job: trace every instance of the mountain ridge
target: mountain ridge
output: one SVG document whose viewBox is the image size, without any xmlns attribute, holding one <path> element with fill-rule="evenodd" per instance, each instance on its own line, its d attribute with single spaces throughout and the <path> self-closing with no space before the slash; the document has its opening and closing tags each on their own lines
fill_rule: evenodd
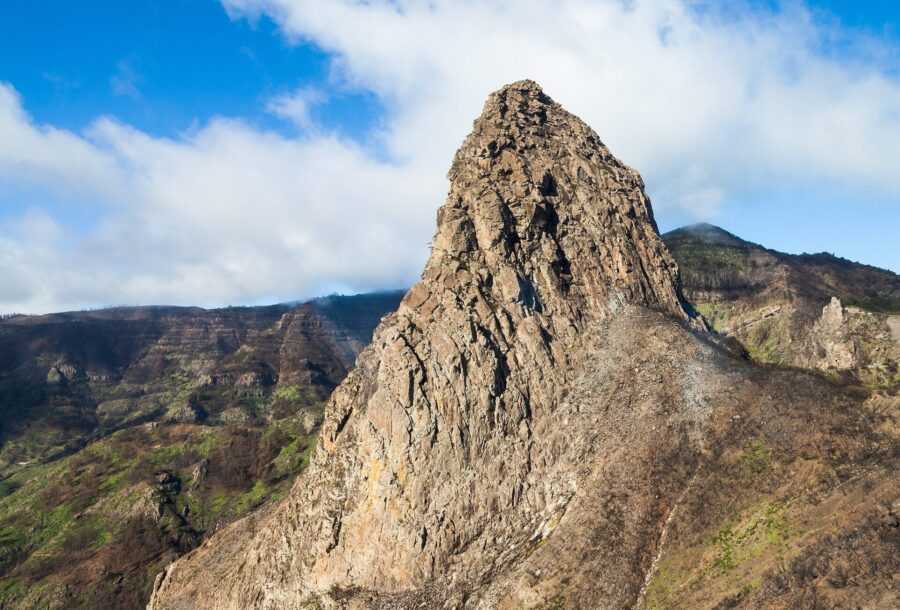
<svg viewBox="0 0 900 610">
<path fill-rule="evenodd" d="M 684 287 L 689 300 L 708 318 L 716 330 L 742 343 L 756 361 L 829 371 L 876 390 L 900 387 L 900 332 L 900 276 L 888 270 L 852 262 L 827 254 L 787 254 L 746 241 L 711 225 L 672 230 L 663 237 L 681 267 Z"/>
<path fill-rule="evenodd" d="M 310 567 L 281 555 L 284 546 L 269 540 L 252 544 L 253 564 L 266 574 L 288 569 L 305 576 L 288 581 L 285 593 L 257 591 L 247 575 L 227 577 L 230 593 L 220 589 L 205 600 L 191 594 L 189 603 L 239 607 L 260 593 L 274 604 L 335 587 L 353 586 L 391 591 L 422 585 L 432 577 L 474 579 L 485 559 L 470 562 L 446 554 L 450 548 L 464 549 L 491 535 L 520 541 L 522 527 L 533 531 L 535 516 L 499 524 L 484 510 L 498 500 L 494 476 L 474 474 L 499 465 L 476 456 L 497 453 L 510 470 L 499 485 L 514 504 L 545 505 L 561 501 L 565 489 L 526 492 L 521 488 L 531 473 L 531 416 L 554 409 L 555 392 L 583 366 L 579 342 L 585 330 L 635 302 L 696 326 L 678 287 L 677 270 L 657 234 L 640 176 L 612 156 L 589 127 L 554 103 L 532 81 L 522 81 L 493 92 L 450 167 L 451 189 L 439 213 L 431 255 L 420 280 L 405 296 L 397 313 L 379 326 L 372 346 L 361 354 L 356 370 L 333 396 L 307 485 L 299 483 L 279 511 L 299 511 L 286 537 L 295 537 L 301 522 L 321 533 L 296 542 L 318 559 Z M 476 507 L 458 496 L 421 487 L 415 480 L 447 481 L 449 491 L 458 475 L 483 499 Z M 358 487 L 353 473 L 344 484 L 335 463 L 368 462 L 374 487 Z M 181 579 L 170 571 L 160 582 L 152 604 L 165 608 L 162 595 Z M 355 509 L 354 493 L 376 496 L 371 513 Z M 354 490 L 331 497 L 325 491 L 346 485 Z M 449 471 L 430 472 L 435 460 L 448 463 Z M 411 547 L 395 545 L 396 539 L 420 540 Z M 405 426 L 405 409 L 420 413 Z M 408 507 L 397 514 L 383 508 L 394 504 Z M 413 439 L 438 434 L 428 446 Z M 426 508 L 434 503 L 443 507 L 441 517 Z"/>
<path fill-rule="evenodd" d="M 313 461 L 286 498 L 251 522 L 237 521 L 159 575 L 149 607 L 154 609 L 266 607 L 389 608 L 651 607 L 683 597 L 708 605 L 753 598 L 789 607 L 817 584 L 804 576 L 790 586 L 768 586 L 768 564 L 730 543 L 720 554 L 697 552 L 692 536 L 760 522 L 756 512 L 803 520 L 842 492 L 816 478 L 846 464 L 844 488 L 863 489 L 866 480 L 890 473 L 892 439 L 886 416 L 810 374 L 759 367 L 731 355 L 694 315 L 681 293 L 677 267 L 658 234 L 640 176 L 613 157 L 590 128 L 557 105 L 532 81 L 519 81 L 493 93 L 452 163 L 450 192 L 438 215 L 431 255 L 420 280 L 405 296 L 398 311 L 384 320 L 353 371 L 330 398 Z M 769 526 L 747 525 L 740 538 L 796 559 L 804 548 L 822 549 L 827 566 L 841 549 L 827 538 L 837 526 L 817 527 L 793 537 L 772 534 Z M 891 596 L 889 568 L 860 571 L 854 562 L 855 598 L 882 602 Z M 891 564 L 892 529 L 867 528 L 872 558 Z M 669 549 L 686 549 L 678 569 L 688 590 L 672 593 Z M 896 475 L 866 497 L 896 504 Z M 741 562 L 741 578 L 721 584 L 720 576 Z M 760 496 L 786 498 L 759 508 Z M 756 577 L 768 587 L 748 585 Z M 804 495 L 819 484 L 818 496 Z"/>
<path fill-rule="evenodd" d="M 724 228 L 709 222 L 699 222 L 677 227 L 661 234 L 665 238 L 676 238 L 683 233 L 706 239 L 706 243 L 721 243 L 721 240 L 716 240 L 715 236 L 722 236 L 726 241 L 736 245 L 745 245 L 754 247 L 784 256 L 812 259 L 821 258 L 827 259 L 840 264 L 848 264 L 865 268 L 875 271 L 897 276 L 898 274 L 892 270 L 847 258 L 827 251 L 816 252 L 788 253 L 745 239 L 731 232 Z"/>
<path fill-rule="evenodd" d="M 293 476 L 306 467 L 321 420 L 321 403 L 344 377 L 381 317 L 399 305 L 400 293 L 323 298 L 307 304 L 206 310 L 201 308 L 124 308 L 0 319 L 0 607 L 43 607 L 144 608 L 155 574 L 171 559 L 195 546 L 216 529 L 285 493 Z"/>
<path fill-rule="evenodd" d="M 821 255 L 786 255 L 748 242 L 711 224 L 684 228 L 660 236 L 639 174 L 614 158 L 594 131 L 547 96 L 534 81 L 518 81 L 493 92 L 451 164 L 448 198 L 438 212 L 431 254 L 419 281 L 405 293 L 326 298 L 305 304 L 211 310 L 155 306 L 0 319 L 0 466 L 0 606 L 92 607 L 213 608 L 598 608 L 779 608 L 895 605 L 900 527 L 900 418 L 889 312 L 867 311 L 849 301 L 891 305 L 896 275 Z"/>
</svg>

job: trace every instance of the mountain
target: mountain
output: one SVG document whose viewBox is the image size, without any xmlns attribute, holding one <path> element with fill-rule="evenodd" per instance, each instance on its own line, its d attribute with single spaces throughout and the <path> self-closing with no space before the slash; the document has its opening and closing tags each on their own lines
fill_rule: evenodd
<svg viewBox="0 0 900 610">
<path fill-rule="evenodd" d="M 405 295 L 397 312 L 382 321 L 355 368 L 329 398 L 312 462 L 283 499 L 219 531 L 202 545 L 172 564 L 157 578 L 150 608 L 526 608 L 715 607 L 894 606 L 898 554 L 897 402 L 887 395 L 864 399 L 809 372 L 759 366 L 732 353 L 683 299 L 675 263 L 659 236 L 639 174 L 616 159 L 588 126 L 553 102 L 534 82 L 521 80 L 493 93 L 450 166 L 450 193 L 438 213 L 432 252 L 419 282 Z"/>
<path fill-rule="evenodd" d="M 322 404 L 347 373 L 383 315 L 397 308 L 402 293 L 323 298 L 303 304 L 209 310 L 171 307 L 132 307 L 36 316 L 15 316 L 0 321 L 0 602 L 0 607 L 45 607 L 136 608 L 146 606 L 154 575 L 169 561 L 197 545 L 216 529 L 285 492 L 294 476 L 307 465 L 322 416 Z"/>
<path fill-rule="evenodd" d="M 823 370 L 833 375 L 853 378 L 869 388 L 895 391 L 900 385 L 900 276 L 888 271 L 838 258 L 828 254 L 792 255 L 770 250 L 743 240 L 715 226 L 701 223 L 664 234 L 663 238 L 679 265 L 685 294 L 720 332 L 741 342 L 753 358 L 763 362 Z"/>
</svg>

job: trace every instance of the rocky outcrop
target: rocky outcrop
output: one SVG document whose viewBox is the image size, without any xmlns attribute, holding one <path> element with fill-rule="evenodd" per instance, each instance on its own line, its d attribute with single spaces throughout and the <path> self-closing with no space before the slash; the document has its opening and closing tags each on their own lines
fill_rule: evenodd
<svg viewBox="0 0 900 610">
<path fill-rule="evenodd" d="M 202 422 L 208 415 L 201 405 L 195 400 L 186 400 L 181 404 L 175 406 L 168 411 L 161 420 L 166 423 L 185 423 L 192 424 Z"/>
<path fill-rule="evenodd" d="M 794 255 L 777 252 L 743 240 L 715 226 L 701 223 L 672 231 L 662 236 L 679 264 L 688 298 L 711 322 L 718 332 L 743 344 L 752 358 L 761 362 L 824 370 L 861 382 L 870 389 L 896 391 L 900 386 L 900 345 L 890 326 L 900 308 L 900 276 L 888 271 L 838 258 L 828 254 Z"/>
<path fill-rule="evenodd" d="M 322 501 L 309 515 L 310 525 L 333 511 L 340 519 L 310 547 L 317 560 L 308 576 L 317 590 L 351 586 L 391 591 L 421 586 L 439 576 L 453 580 L 476 580 L 551 518 L 570 492 L 564 485 L 545 485 L 553 450 L 535 441 L 535 426 L 557 410 L 561 390 L 574 380 L 585 364 L 584 333 L 631 302 L 659 309 L 678 319 L 689 320 L 678 293 L 676 268 L 657 235 L 639 175 L 612 157 L 592 130 L 549 99 L 533 82 L 513 84 L 492 95 L 452 164 L 448 201 L 439 211 L 432 252 L 421 279 L 405 297 L 395 318 L 380 328 L 356 375 L 337 392 L 323 430 L 321 465 L 326 472 L 344 460 L 357 465 L 345 480 L 314 482 L 314 487 L 336 485 L 346 490 L 337 501 Z M 510 515 L 505 521 L 497 518 L 498 510 Z"/>
<path fill-rule="evenodd" d="M 651 581 L 677 508 L 692 501 L 728 447 L 744 447 L 755 435 L 775 439 L 808 459 L 841 445 L 845 454 L 866 445 L 865 421 L 849 398 L 829 395 L 829 388 L 813 378 L 777 372 L 763 374 L 727 353 L 692 315 L 680 293 L 677 267 L 659 237 L 640 176 L 613 157 L 591 129 L 551 100 L 534 82 L 522 80 L 492 94 L 452 163 L 450 194 L 438 213 L 431 255 L 419 282 L 406 294 L 397 313 L 384 319 L 353 371 L 329 399 L 314 461 L 282 503 L 251 520 L 233 524 L 158 576 L 150 606 L 155 609 L 336 607 L 361 608 L 627 607 L 636 604 Z M 819 436 L 816 442 L 784 442 L 797 427 Z M 809 418 L 809 413 L 834 406 L 836 414 Z M 829 430 L 851 429 L 860 440 Z"/>
<path fill-rule="evenodd" d="M 57 385 L 76 382 L 82 380 L 85 376 L 83 372 L 77 367 L 65 362 L 58 362 L 49 369 L 46 378 L 48 385 Z"/>
<path fill-rule="evenodd" d="M 292 414 L 298 402 L 317 403 L 324 400 L 347 373 L 383 315 L 397 308 L 402 294 L 395 292 L 344 297 L 331 297 L 297 305 L 228 308 L 216 310 L 170 307 L 139 307 L 9 318 L 0 322 L 0 473 L 6 477 L 16 462 L 43 456 L 22 455 L 16 439 L 50 426 L 54 433 L 46 435 L 60 445 L 34 446 L 49 456 L 83 441 L 140 421 L 154 420 L 191 423 L 220 418 L 225 411 L 241 407 L 240 398 L 248 395 L 258 402 L 268 401 L 280 388 L 288 396 L 263 416 L 279 418 Z M 288 399 L 299 393 L 304 401 Z"/>
<path fill-rule="evenodd" d="M 433 582 L 474 583 L 521 553 L 557 519 L 575 490 L 557 468 L 562 454 L 575 458 L 563 435 L 550 442 L 545 435 L 558 424 L 566 389 L 582 374 L 591 355 L 585 342 L 602 322 L 634 305 L 659 310 L 674 319 L 691 323 L 678 287 L 677 268 L 659 238 L 640 176 L 613 157 L 590 128 L 556 104 L 530 81 L 510 85 L 493 94 L 450 167 L 451 190 L 440 211 L 432 251 L 421 280 L 406 295 L 397 314 L 384 322 L 350 376 L 331 398 L 314 463 L 266 531 L 246 547 L 249 555 L 228 568 L 208 550 L 168 573 L 155 597 L 155 607 L 177 606 L 181 599 L 216 607 L 293 603 L 305 595 L 318 596 L 334 589 L 353 588 L 389 593 L 424 587 Z M 214 576 L 232 585 L 196 596 L 196 571 L 207 557 L 229 573 Z"/>
<path fill-rule="evenodd" d="M 818 358 L 814 365 L 818 368 L 825 369 L 833 368 L 842 369 L 856 368 L 859 364 L 856 347 L 847 335 L 845 311 L 840 301 L 836 297 L 832 297 L 830 303 L 823 308 L 821 317 L 814 325 L 811 331 L 810 338 L 814 345 L 815 354 Z"/>
</svg>

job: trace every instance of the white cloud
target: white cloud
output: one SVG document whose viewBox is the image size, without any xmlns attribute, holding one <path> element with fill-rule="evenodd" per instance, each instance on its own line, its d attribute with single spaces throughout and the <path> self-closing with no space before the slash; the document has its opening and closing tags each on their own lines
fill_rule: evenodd
<svg viewBox="0 0 900 610">
<path fill-rule="evenodd" d="M 268 102 L 267 109 L 270 113 L 289 121 L 304 132 L 310 132 L 314 130 L 314 123 L 311 116 L 311 110 L 314 106 L 322 104 L 327 99 L 323 91 L 313 87 L 302 87 L 293 92 L 280 95 L 275 97 Z"/>
<path fill-rule="evenodd" d="M 153 137 L 110 119 L 100 119 L 82 136 L 37 125 L 23 112 L 16 95 L 7 85 L 0 92 L 0 131 L 14 133 L 24 146 L 19 151 L 0 136 L 0 167 L 10 170 L 17 163 L 36 182 L 71 184 L 94 194 L 101 220 L 85 234 L 57 224 L 45 215 L 32 210 L 0 228 L 0 274 L 6 282 L 0 293 L 0 311 L 48 311 L 108 303 L 191 303 L 212 305 L 307 297 L 337 289 L 362 290 L 405 285 L 424 264 L 424 242 L 432 232 L 433 206 L 421 204 L 440 200 L 445 185 L 406 174 L 407 168 L 373 161 L 355 144 L 328 134 L 300 140 L 254 129 L 237 120 L 216 119 L 193 135 L 175 140 Z M 11 170 L 2 179 L 14 180 Z"/>
<path fill-rule="evenodd" d="M 109 192 L 116 189 L 117 166 L 115 157 L 99 150 L 88 141 L 73 133 L 48 126 L 34 126 L 23 109 L 21 97 L 10 85 L 0 82 L 0 181 L 40 185 L 53 192 L 91 196 L 98 190 Z"/>
<path fill-rule="evenodd" d="M 425 158 L 436 167 L 447 162 L 488 92 L 504 83 L 527 77 L 539 81 L 550 95 L 591 124 L 616 154 L 642 171 L 652 191 L 661 193 L 684 183 L 683 169 L 692 167 L 697 193 L 731 195 L 767 187 L 771 182 L 814 177 L 880 185 L 891 195 L 900 194 L 900 176 L 894 165 L 900 154 L 900 83 L 874 65 L 822 53 L 834 32 L 812 22 L 810 14 L 799 7 L 782 15 L 737 8 L 729 17 L 717 12 L 716 5 L 676 0 L 559 0 L 496 0 L 488 3 L 472 0 L 335 0 L 325 3 L 308 0 L 222 0 L 232 17 L 271 15 L 293 39 L 311 41 L 336 55 L 334 69 L 347 81 L 381 95 L 393 112 L 388 134 L 389 149 L 400 159 Z M 663 206 L 691 199 L 683 195 Z"/>
<path fill-rule="evenodd" d="M 133 65 L 133 59 L 124 59 L 116 63 L 116 71 L 110 78 L 110 85 L 114 94 L 129 97 L 136 100 L 140 98 L 141 94 L 138 88 L 138 84 L 143 80 L 136 71 Z"/>
<path fill-rule="evenodd" d="M 156 138 L 110 119 L 99 119 L 86 133 L 78 134 L 33 123 L 13 88 L 0 85 L 0 181 L 38 185 L 48 193 L 96 202 L 97 226 L 77 234 L 65 226 L 52 241 L 29 232 L 0 231 L 0 276 L 22 278 L 17 290 L 0 290 L 0 310 L 44 310 L 112 302 L 229 303 L 310 296 L 339 286 L 357 290 L 408 284 L 419 272 L 433 228 L 434 210 L 444 200 L 446 168 L 488 93 L 504 83 L 524 78 L 535 78 L 551 96 L 592 125 L 615 154 L 642 172 L 657 210 L 678 210 L 699 219 L 714 219 L 723 202 L 766 197 L 768 193 L 827 185 L 900 203 L 900 83 L 884 59 L 896 56 L 866 39 L 858 47 L 871 54 L 855 58 L 828 51 L 836 31 L 814 20 L 801 6 L 777 15 L 744 7 L 723 16 L 718 3 L 596 0 L 426 0 L 222 0 L 233 19 L 271 16 L 291 41 L 311 42 L 333 55 L 330 83 L 375 94 L 386 107 L 379 144 L 389 160 L 316 127 L 309 110 L 322 101 L 320 90 L 304 89 L 268 101 L 267 110 L 296 124 L 304 133 L 296 139 L 261 130 L 234 119 L 216 119 L 194 133 L 175 139 Z"/>
</svg>

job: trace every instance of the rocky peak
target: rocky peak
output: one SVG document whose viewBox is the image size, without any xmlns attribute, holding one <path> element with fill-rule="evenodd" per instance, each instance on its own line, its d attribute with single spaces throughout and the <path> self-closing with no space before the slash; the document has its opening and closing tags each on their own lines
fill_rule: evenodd
<svg viewBox="0 0 900 610">
<path fill-rule="evenodd" d="M 809 337 L 812 347 L 810 351 L 813 356 L 810 363 L 814 367 L 825 370 L 830 369 L 851 369 L 860 366 L 860 351 L 852 337 L 852 325 L 848 324 L 847 312 L 838 298 L 832 296 L 830 302 L 822 308 L 821 317 L 813 324 Z"/>
<path fill-rule="evenodd" d="M 845 311 L 841 302 L 837 297 L 832 296 L 830 302 L 822 308 L 821 325 L 830 330 L 837 330 L 845 323 Z"/>
<path fill-rule="evenodd" d="M 439 211 L 432 255 L 413 297 L 418 299 L 424 287 L 455 273 L 463 283 L 471 281 L 503 303 L 515 303 L 528 310 L 580 320 L 584 315 L 604 315 L 615 302 L 630 301 L 665 310 L 679 318 L 686 318 L 674 262 L 659 237 L 640 175 L 617 160 L 588 126 L 548 97 L 535 82 L 526 80 L 510 84 L 492 94 L 454 160 L 449 175 L 451 186 L 447 202 Z"/>
<path fill-rule="evenodd" d="M 668 242 L 671 239 L 681 242 L 686 241 L 695 243 L 715 245 L 740 247 L 745 246 L 756 246 L 719 227 L 705 222 L 701 222 L 679 228 L 671 231 L 662 237 Z"/>
<path fill-rule="evenodd" d="M 152 606 L 162 608 L 200 603 L 210 607 L 293 604 L 343 590 L 371 591 L 390 596 L 414 588 L 476 582 L 526 552 L 537 536 L 546 536 L 574 493 L 572 474 L 597 450 L 579 430 L 597 429 L 584 419 L 602 412 L 566 400 L 566 392 L 596 359 L 598 327 L 633 304 L 660 310 L 680 321 L 691 319 L 682 303 L 676 266 L 659 237 L 639 174 L 614 158 L 591 129 L 546 96 L 534 82 L 522 80 L 493 93 L 452 163 L 448 199 L 440 209 L 431 255 L 420 281 L 408 292 L 396 314 L 385 318 L 351 374 L 330 398 L 313 464 L 255 535 L 235 526 L 167 572 L 159 581 Z"/>
</svg>

